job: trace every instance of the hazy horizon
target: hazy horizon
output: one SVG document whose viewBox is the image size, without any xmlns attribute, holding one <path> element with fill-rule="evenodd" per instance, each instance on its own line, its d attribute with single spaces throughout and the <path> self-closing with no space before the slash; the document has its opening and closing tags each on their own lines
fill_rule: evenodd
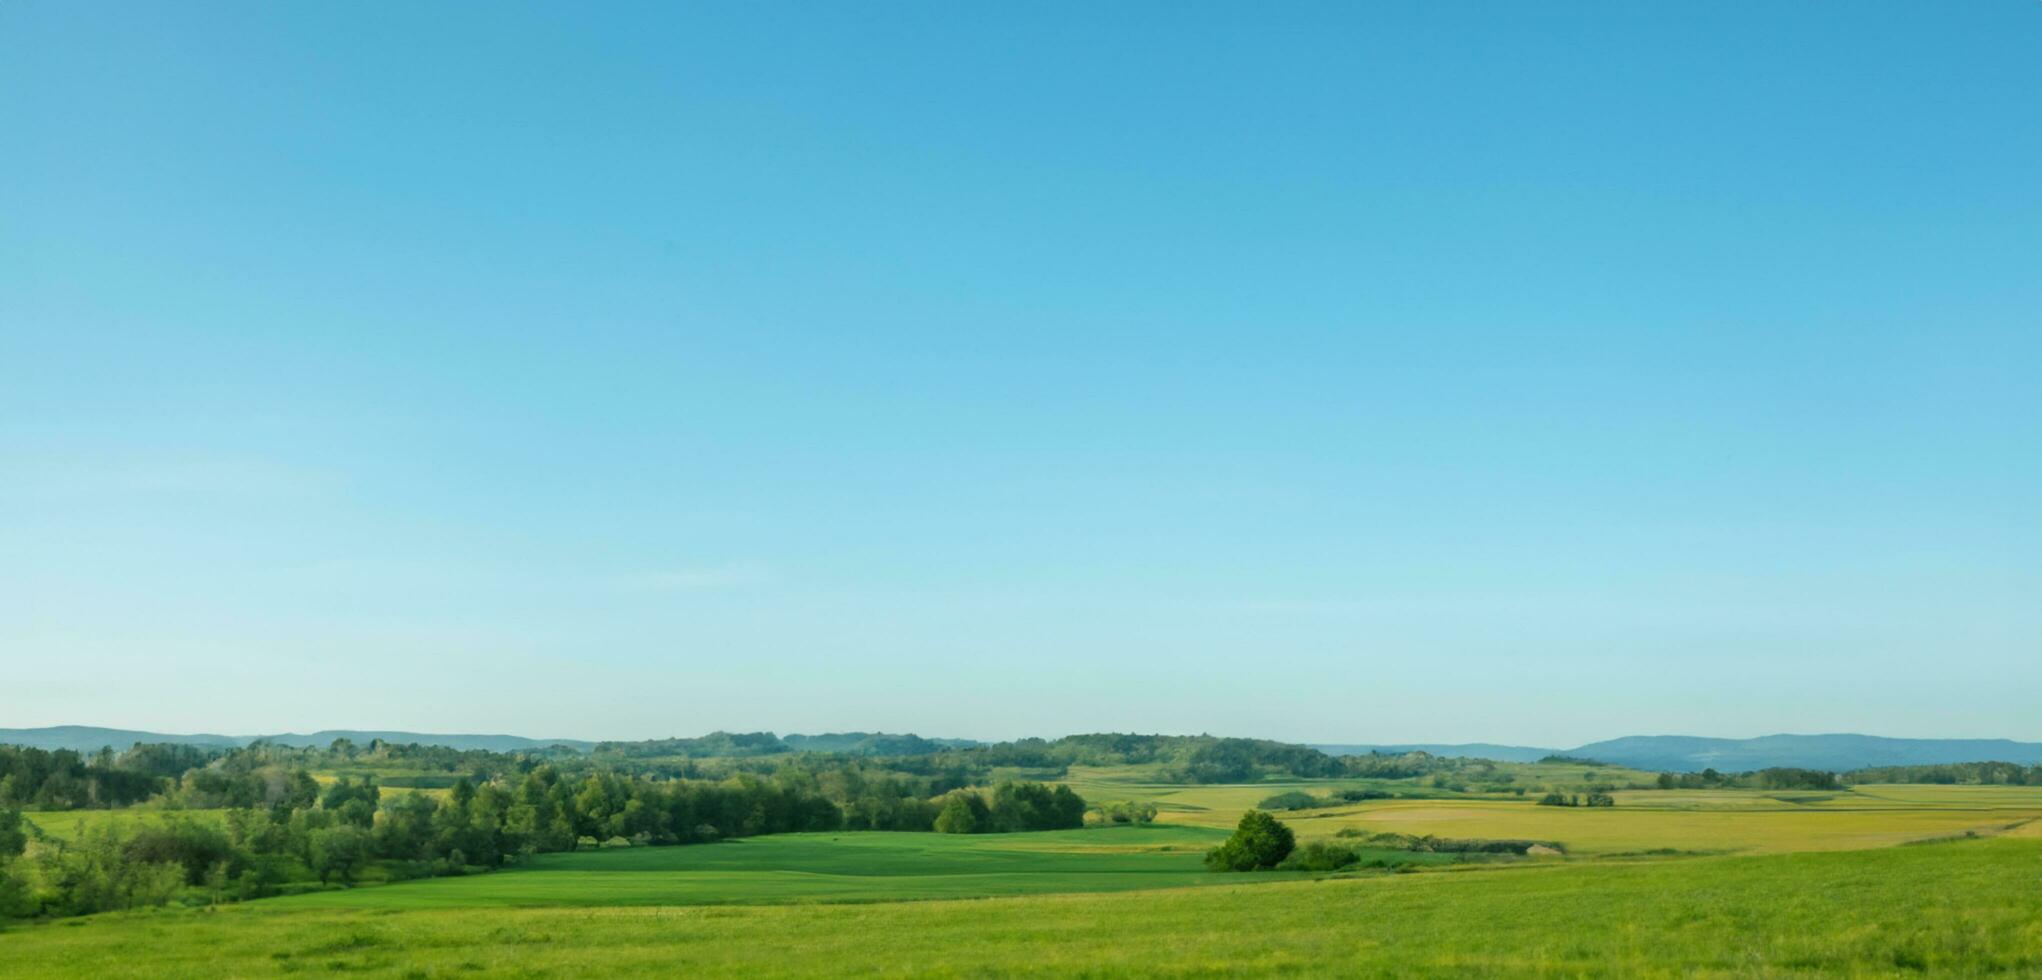
<svg viewBox="0 0 2042 980">
<path fill-rule="evenodd" d="M 1091 731 L 1208 732 L 1323 743 L 1487 742 L 1564 748 L 1624 734 L 1830 732 L 2042 741 L 2042 322 L 2042 151 L 2033 4 L 1581 6 L 1564 15 L 1506 5 L 851 7 L 568 10 L 519 4 L 118 6 L 13 3 L 0 15 L 0 480 L 0 727 L 84 724 L 169 732 L 267 733 L 342 728 L 640 738 L 723 730 L 886 731 L 985 739 Z"/>
</svg>

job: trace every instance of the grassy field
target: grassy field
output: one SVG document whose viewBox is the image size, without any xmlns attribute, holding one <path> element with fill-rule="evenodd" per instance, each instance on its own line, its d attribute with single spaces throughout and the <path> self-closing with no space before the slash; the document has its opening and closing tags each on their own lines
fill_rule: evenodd
<svg viewBox="0 0 2042 980">
<path fill-rule="evenodd" d="M 694 846 L 621 848 L 543 855 L 496 873 L 307 893 L 217 908 L 116 914 L 14 927 L 0 935 L 0 976 L 247 976 L 344 970 L 403 976 L 742 973 L 748 975 L 1484 974 L 1593 976 L 1986 973 L 2042 976 L 2042 787 L 1860 786 L 1838 791 L 1622 791 L 1615 808 L 1545 808 L 1512 794 L 1442 793 L 1282 813 L 1303 841 L 1347 831 L 1560 841 L 1567 857 L 1462 864 L 1449 854 L 1371 851 L 1365 856 L 1415 861 L 1419 875 L 1367 870 L 1336 875 L 1208 873 L 1201 857 L 1250 806 L 1290 788 L 1322 795 L 1353 781 L 1194 786 L 1155 783 L 1125 771 L 1074 773 L 1079 791 L 1094 799 L 1150 799 L 1163 809 L 1159 824 L 1008 835 L 869 833 L 786 834 Z M 220 811 L 82 811 L 28 815 L 49 833 L 179 815 L 218 820 Z"/>
<path fill-rule="evenodd" d="M 310 909 L 275 901 L 220 909 L 123 914 L 18 927 L 0 936 L 0 972 L 10 976 L 248 976 L 346 971 L 398 976 L 775 975 L 1296 975 L 1407 976 L 1419 973 L 1593 976 L 1906 975 L 1922 970 L 2028 976 L 2042 971 L 2042 840 L 2009 838 L 1863 851 L 1661 861 L 1535 864 L 1480 871 L 1122 893 L 851 905 L 509 909 Z"/>
<path fill-rule="evenodd" d="M 309 893 L 264 903 L 281 907 L 417 908 L 499 906 L 635 906 L 897 901 L 1049 893 L 1117 891 L 1240 883 L 1241 877 L 1205 871 L 1201 856 L 1226 835 L 1205 828 L 1156 826 L 1020 834 L 962 835 L 899 833 L 786 834 L 695 846 L 621 849 L 542 855 L 515 869 L 486 875 L 416 881 L 383 887 Z M 1436 864 L 1452 863 L 1452 855 L 1378 851 L 1369 856 Z M 1261 880 L 1285 880 L 1304 876 L 1274 873 L 1256 876 Z"/>
</svg>

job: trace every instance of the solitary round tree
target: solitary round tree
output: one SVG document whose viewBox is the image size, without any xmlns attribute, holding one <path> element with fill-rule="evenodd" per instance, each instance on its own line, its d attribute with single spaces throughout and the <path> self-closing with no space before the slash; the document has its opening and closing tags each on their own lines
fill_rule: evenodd
<svg viewBox="0 0 2042 980">
<path fill-rule="evenodd" d="M 1207 854 L 1205 862 L 1209 869 L 1220 871 L 1248 871 L 1273 868 L 1291 853 L 1295 845 L 1294 834 L 1289 828 L 1265 812 L 1250 809 L 1241 819 L 1234 834 L 1224 843 Z"/>
</svg>

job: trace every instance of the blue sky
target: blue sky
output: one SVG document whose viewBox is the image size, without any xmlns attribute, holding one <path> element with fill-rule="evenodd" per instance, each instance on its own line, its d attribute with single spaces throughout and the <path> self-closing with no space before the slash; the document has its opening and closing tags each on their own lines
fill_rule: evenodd
<svg viewBox="0 0 2042 980">
<path fill-rule="evenodd" d="M 883 4 L 11 4 L 0 15 L 0 726 L 77 723 L 238 733 L 348 726 L 635 738 L 737 729 L 880 729 L 984 737 L 1108 730 L 1227 733 L 1322 741 L 1492 740 L 1564 746 L 1614 734 L 1827 731 L 2042 738 L 2042 57 L 2042 4 Z"/>
</svg>

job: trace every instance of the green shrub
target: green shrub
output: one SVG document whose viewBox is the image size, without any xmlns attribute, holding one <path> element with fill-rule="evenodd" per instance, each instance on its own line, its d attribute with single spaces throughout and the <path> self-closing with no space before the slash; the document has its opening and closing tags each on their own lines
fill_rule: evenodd
<svg viewBox="0 0 2042 980">
<path fill-rule="evenodd" d="M 1345 846 L 1325 841 L 1313 841 L 1298 848 L 1277 866 L 1279 870 L 1290 870 L 1316 872 L 1334 871 L 1357 864 L 1358 856 L 1354 850 Z"/>
<path fill-rule="evenodd" d="M 1289 856 L 1295 846 L 1295 837 L 1290 829 L 1262 810 L 1249 810 L 1241 819 L 1234 834 L 1224 843 L 1207 854 L 1205 861 L 1208 868 L 1217 871 L 1248 871 L 1273 868 Z"/>
<path fill-rule="evenodd" d="M 1288 791 L 1264 799 L 1258 805 L 1259 809 L 1268 810 L 1288 811 L 1309 809 L 1325 805 L 1325 801 L 1302 791 Z"/>
</svg>

